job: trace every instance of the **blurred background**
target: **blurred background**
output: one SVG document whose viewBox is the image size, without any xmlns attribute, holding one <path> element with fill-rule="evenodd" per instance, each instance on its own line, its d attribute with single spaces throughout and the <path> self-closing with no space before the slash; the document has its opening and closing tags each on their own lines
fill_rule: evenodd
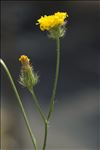
<svg viewBox="0 0 100 150">
<path fill-rule="evenodd" d="M 21 64 L 18 59 L 21 55 L 25 54 L 30 58 L 35 70 L 40 77 L 39 83 L 35 88 L 37 95 L 38 95 L 41 106 L 45 113 L 47 113 L 49 107 L 54 75 L 55 74 L 56 52 L 56 45 L 55 40 L 49 39 L 46 32 L 42 32 L 36 24 L 41 15 L 49 15 L 59 11 L 67 11 L 69 15 L 67 26 L 67 31 L 65 37 L 61 39 L 61 59 L 60 74 L 58 84 L 57 94 L 55 102 L 55 110 L 50 122 L 49 127 L 47 146 L 47 150 L 99 150 L 100 146 L 100 128 L 99 124 L 100 118 L 100 70 L 100 41 L 100 2 L 98 1 L 1 1 L 1 56 L 9 68 L 13 77 L 25 108 L 27 110 L 32 129 L 38 140 L 39 149 L 41 147 L 43 140 L 44 129 L 42 121 L 39 114 L 34 106 L 30 93 L 18 83 Z M 3 69 L 1 71 L 1 127 L 2 131 L 1 136 L 1 140 L 2 150 L 32 150 L 32 143 L 29 135 L 15 95 L 8 79 Z"/>
</svg>

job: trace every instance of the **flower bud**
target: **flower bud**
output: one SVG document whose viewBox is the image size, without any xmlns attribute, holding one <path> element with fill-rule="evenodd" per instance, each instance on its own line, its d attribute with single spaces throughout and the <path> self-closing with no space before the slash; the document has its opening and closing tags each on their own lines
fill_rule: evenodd
<svg viewBox="0 0 100 150">
<path fill-rule="evenodd" d="M 29 88 L 28 89 L 28 90 L 32 90 L 33 87 L 37 84 L 39 76 L 38 78 L 38 76 L 33 70 L 32 66 L 30 64 L 30 60 L 26 55 L 22 55 L 19 59 L 19 61 L 20 61 L 22 65 L 21 70 L 19 83 L 25 87 Z"/>
</svg>

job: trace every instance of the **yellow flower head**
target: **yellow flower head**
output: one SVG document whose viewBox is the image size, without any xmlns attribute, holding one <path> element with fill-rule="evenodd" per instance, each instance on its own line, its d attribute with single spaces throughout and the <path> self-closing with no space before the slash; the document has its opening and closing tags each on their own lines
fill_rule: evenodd
<svg viewBox="0 0 100 150">
<path fill-rule="evenodd" d="M 25 55 L 21 55 L 19 59 L 20 62 L 21 60 L 22 65 L 30 64 L 29 63 L 30 59 Z"/>
<path fill-rule="evenodd" d="M 65 22 L 65 20 L 68 16 L 67 12 L 56 12 L 58 13 L 54 13 L 54 15 L 48 15 L 50 16 L 45 15 L 44 18 L 42 15 L 41 18 L 36 21 L 38 21 L 37 26 L 39 23 L 40 27 L 40 28 L 42 31 L 47 30 L 47 31 L 55 27 L 62 26 Z"/>
</svg>

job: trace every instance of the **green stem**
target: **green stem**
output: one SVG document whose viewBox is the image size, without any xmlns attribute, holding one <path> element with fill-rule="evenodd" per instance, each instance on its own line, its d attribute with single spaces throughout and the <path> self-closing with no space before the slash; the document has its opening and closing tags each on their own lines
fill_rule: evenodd
<svg viewBox="0 0 100 150">
<path fill-rule="evenodd" d="M 46 117 L 41 109 L 40 105 L 38 101 L 38 99 L 34 91 L 35 90 L 30 90 L 31 93 L 34 100 L 36 106 L 44 122 L 45 126 L 45 133 L 43 146 L 42 150 L 45 150 L 46 146 L 47 138 L 47 132 L 48 126 L 48 122 Z"/>
<path fill-rule="evenodd" d="M 6 65 L 2 59 L 0 59 L 0 62 L 7 74 L 7 75 L 9 78 L 14 91 L 16 96 L 19 103 L 20 108 L 22 112 L 24 119 L 26 123 L 27 128 L 31 137 L 32 142 L 34 146 L 34 149 L 37 150 L 36 141 L 35 137 L 34 136 L 30 127 L 26 112 L 25 111 L 22 103 L 18 92 L 16 88 L 15 84 L 9 70 Z"/>
<path fill-rule="evenodd" d="M 38 101 L 38 99 L 34 91 L 35 90 L 30 90 L 31 93 L 36 106 L 45 124 L 46 122 L 47 124 L 47 119 L 42 110 L 41 109 L 40 105 Z"/>
<path fill-rule="evenodd" d="M 54 107 L 54 102 L 56 94 L 57 85 L 59 74 L 60 58 L 60 41 L 59 37 L 56 39 L 57 43 L 57 53 L 56 66 L 56 70 L 54 83 L 53 88 L 52 94 L 50 102 L 50 106 L 48 115 L 47 120 L 49 120 L 53 111 Z"/>
<path fill-rule="evenodd" d="M 52 94 L 50 102 L 50 106 L 48 115 L 47 120 L 48 121 L 50 119 L 54 106 L 55 95 L 56 95 L 57 84 L 59 73 L 60 58 L 60 39 L 59 38 L 55 39 L 57 40 L 57 56 L 56 67 L 56 71 L 54 83 Z M 45 133 L 43 146 L 42 150 L 45 150 L 47 141 L 48 125 L 48 122 L 46 123 L 45 124 Z"/>
<path fill-rule="evenodd" d="M 47 141 L 47 137 L 48 129 L 48 123 L 45 123 L 45 133 L 43 146 L 42 150 L 45 150 Z"/>
</svg>

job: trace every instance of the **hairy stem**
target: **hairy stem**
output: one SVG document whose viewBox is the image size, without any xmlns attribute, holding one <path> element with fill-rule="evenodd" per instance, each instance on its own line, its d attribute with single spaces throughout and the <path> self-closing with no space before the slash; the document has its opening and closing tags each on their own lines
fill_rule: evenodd
<svg viewBox="0 0 100 150">
<path fill-rule="evenodd" d="M 56 94 L 57 86 L 58 79 L 59 75 L 59 71 L 60 61 L 60 39 L 58 38 L 56 39 L 57 43 L 57 53 L 56 66 L 56 70 L 54 82 L 52 94 L 50 102 L 50 106 L 48 115 L 47 120 L 49 120 L 53 111 L 54 107 L 54 102 Z"/>
<path fill-rule="evenodd" d="M 42 150 L 45 150 L 47 141 L 47 137 L 48 129 L 48 123 L 45 123 L 45 133 L 43 146 Z"/>
<path fill-rule="evenodd" d="M 38 99 L 36 95 L 34 90 L 30 90 L 31 93 L 36 106 L 38 111 L 39 111 L 40 114 L 42 119 L 43 119 L 45 127 L 45 133 L 43 146 L 42 150 L 45 150 L 46 146 L 47 136 L 48 122 L 46 117 L 43 112 L 38 101 Z"/>
<path fill-rule="evenodd" d="M 50 102 L 50 106 L 49 111 L 47 118 L 47 122 L 48 120 L 49 121 L 50 118 L 54 108 L 54 102 L 56 94 L 57 85 L 59 73 L 60 57 L 60 39 L 58 38 L 56 39 L 57 45 L 57 53 L 56 66 L 56 71 L 54 83 L 53 88 L 52 94 Z M 48 127 L 48 122 L 47 123 L 46 125 L 45 123 L 45 133 L 43 146 L 42 150 L 45 150 L 47 141 Z"/>
<path fill-rule="evenodd" d="M 45 115 L 42 110 L 38 101 L 38 99 L 34 91 L 35 90 L 30 90 L 31 93 L 36 106 L 38 111 L 39 111 L 40 114 L 45 124 L 46 122 L 47 124 L 47 120 Z"/>
</svg>

